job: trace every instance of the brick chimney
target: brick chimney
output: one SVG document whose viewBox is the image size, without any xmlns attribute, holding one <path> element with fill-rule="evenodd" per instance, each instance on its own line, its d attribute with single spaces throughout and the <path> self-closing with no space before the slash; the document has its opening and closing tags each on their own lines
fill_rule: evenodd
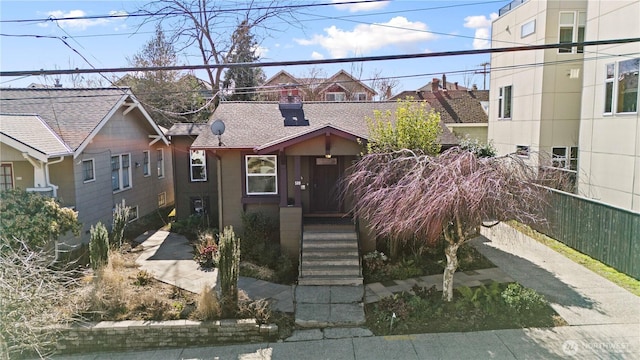
<svg viewBox="0 0 640 360">
<path fill-rule="evenodd" d="M 442 76 L 442 89 L 446 91 L 447 89 L 447 85 L 446 76 L 444 73 Z"/>
<path fill-rule="evenodd" d="M 433 78 L 432 81 L 431 86 L 432 84 L 432 92 L 436 92 L 439 91 L 439 86 L 440 80 L 437 78 Z"/>
<path fill-rule="evenodd" d="M 459 89 L 458 82 L 454 82 L 454 86 L 457 91 Z"/>
</svg>

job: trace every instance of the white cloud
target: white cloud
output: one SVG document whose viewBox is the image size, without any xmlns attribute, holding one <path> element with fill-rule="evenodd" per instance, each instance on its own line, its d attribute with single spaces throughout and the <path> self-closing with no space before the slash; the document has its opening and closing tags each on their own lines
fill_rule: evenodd
<svg viewBox="0 0 640 360">
<path fill-rule="evenodd" d="M 311 58 L 315 60 L 320 60 L 324 59 L 324 55 L 321 54 L 321 53 L 314 51 L 313 51 L 311 55 Z"/>
<path fill-rule="evenodd" d="M 255 51 L 255 55 L 260 58 L 265 58 L 269 50 L 268 48 L 261 46 L 256 46 L 254 50 Z"/>
<path fill-rule="evenodd" d="M 485 49 L 490 48 L 491 43 L 490 38 L 490 30 L 492 21 L 499 17 L 497 13 L 491 13 L 488 19 L 485 15 L 469 16 L 464 19 L 465 20 L 464 27 L 475 29 L 475 33 L 474 37 L 473 46 L 474 49 Z"/>
<path fill-rule="evenodd" d="M 65 18 L 70 18 L 87 17 L 87 13 L 82 10 L 71 10 L 66 12 L 58 10 L 46 12 L 46 16 L 56 21 L 59 26 L 64 29 L 77 30 L 85 30 L 90 27 L 95 26 L 106 25 L 118 20 L 125 19 L 123 18 L 106 18 L 84 19 L 73 19 L 65 20 Z M 108 14 L 113 16 L 118 15 L 127 15 L 127 13 L 123 11 L 112 11 Z M 41 24 L 39 26 L 47 27 L 49 23 Z"/>
<path fill-rule="evenodd" d="M 365 11 L 378 10 L 384 8 L 388 5 L 390 1 L 378 1 L 376 2 L 370 2 L 356 3 L 340 5 L 335 5 L 336 8 L 340 10 L 347 10 L 352 13 L 355 12 Z M 346 0 L 331 0 L 332 3 L 338 4 L 342 2 L 346 2 Z M 354 0 L 357 1 L 367 1 L 365 0 Z M 355 1 L 352 0 L 348 2 Z"/>
<path fill-rule="evenodd" d="M 340 29 L 334 26 L 324 29 L 325 35 L 316 34 L 311 39 L 294 39 L 298 44 L 307 46 L 312 45 L 319 45 L 325 49 L 335 58 L 345 57 L 350 54 L 365 55 L 374 51 L 391 45 L 404 47 L 417 46 L 417 43 L 431 40 L 435 38 L 433 34 L 426 32 L 428 29 L 427 25 L 421 22 L 413 22 L 409 21 L 404 17 L 398 16 L 385 23 L 375 24 L 358 25 L 351 31 Z"/>
</svg>

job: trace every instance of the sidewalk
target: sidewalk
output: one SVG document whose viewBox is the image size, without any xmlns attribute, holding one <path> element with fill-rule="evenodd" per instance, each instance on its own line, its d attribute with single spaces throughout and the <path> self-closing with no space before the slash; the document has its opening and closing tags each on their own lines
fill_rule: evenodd
<svg viewBox="0 0 640 360">
<path fill-rule="evenodd" d="M 499 225 L 484 235 L 493 240 L 481 237 L 471 243 L 512 279 L 545 294 L 556 311 L 568 322 L 569 326 L 552 328 L 514 329 L 459 333 L 422 334 L 399 336 L 375 337 L 352 337 L 329 339 L 306 341 L 246 344 L 199 348 L 188 348 L 117 353 L 88 354 L 76 356 L 57 356 L 56 359 L 301 359 L 344 359 L 348 360 L 375 359 L 563 359 L 640 359 L 640 298 L 546 247 L 506 226 Z"/>
</svg>

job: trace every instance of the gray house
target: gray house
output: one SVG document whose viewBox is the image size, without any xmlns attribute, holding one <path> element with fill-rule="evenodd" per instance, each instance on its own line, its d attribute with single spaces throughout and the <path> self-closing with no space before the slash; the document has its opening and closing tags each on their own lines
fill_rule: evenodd
<svg viewBox="0 0 640 360">
<path fill-rule="evenodd" d="M 56 198 L 65 206 L 74 208 L 84 226 L 80 239 L 64 239 L 68 244 L 88 240 L 90 226 L 100 221 L 109 226 L 112 220 L 112 213 L 115 206 L 123 201 L 132 208 L 131 221 L 174 203 L 173 168 L 168 140 L 128 88 L 69 89 L 62 88 L 18 89 L 7 88 L 0 90 L 0 190 L 18 188 L 41 193 Z"/>
</svg>

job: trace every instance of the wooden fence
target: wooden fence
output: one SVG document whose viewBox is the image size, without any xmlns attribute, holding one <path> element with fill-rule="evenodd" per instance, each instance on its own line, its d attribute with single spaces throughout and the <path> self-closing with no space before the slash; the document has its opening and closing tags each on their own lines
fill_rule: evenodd
<svg viewBox="0 0 640 360">
<path fill-rule="evenodd" d="M 549 223 L 545 226 L 536 226 L 535 229 L 561 242 L 610 266 L 635 278 L 640 280 L 640 214 L 563 192 L 552 190 L 549 208 L 546 215 Z"/>
</svg>

